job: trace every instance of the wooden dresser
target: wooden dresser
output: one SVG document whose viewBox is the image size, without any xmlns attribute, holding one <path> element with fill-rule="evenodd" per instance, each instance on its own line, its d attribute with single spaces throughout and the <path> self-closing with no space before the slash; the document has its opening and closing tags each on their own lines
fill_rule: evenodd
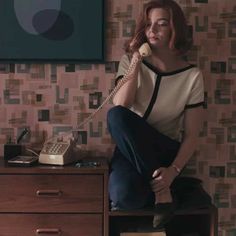
<svg viewBox="0 0 236 236">
<path fill-rule="evenodd" d="M 0 160 L 0 167 L 0 236 L 7 236 L 57 235 L 74 236 L 108 236 L 108 197 L 107 190 L 108 168 L 105 160 L 101 161 L 101 166 L 97 167 L 86 167 L 78 168 L 74 165 L 64 166 L 53 166 L 39 165 L 32 167 L 10 167 L 5 165 L 3 160 Z"/>
</svg>

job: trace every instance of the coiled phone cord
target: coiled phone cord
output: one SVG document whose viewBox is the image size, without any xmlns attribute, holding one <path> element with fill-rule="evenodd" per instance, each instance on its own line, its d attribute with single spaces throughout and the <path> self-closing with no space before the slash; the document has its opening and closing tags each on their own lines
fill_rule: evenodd
<svg viewBox="0 0 236 236">
<path fill-rule="evenodd" d="M 98 108 L 88 117 L 82 122 L 79 124 L 77 128 L 72 130 L 73 131 L 79 131 L 77 130 L 86 124 L 91 120 L 93 119 L 93 118 L 109 101 L 118 91 L 130 78 L 129 79 L 129 74 L 132 72 L 136 65 L 139 61 L 141 59 L 136 58 L 130 66 L 123 77 L 118 83 L 114 89 L 112 91 L 106 98 Z"/>
<path fill-rule="evenodd" d="M 138 62 L 144 57 L 148 56 L 151 54 L 151 50 L 148 44 L 146 43 L 144 43 L 139 50 L 141 57 L 139 58 L 135 58 L 133 62 L 130 65 L 128 69 L 121 80 L 119 81 L 117 85 L 108 96 L 96 110 L 77 126 L 77 128 L 73 129 L 70 131 L 66 132 L 61 135 L 56 135 L 48 139 L 45 143 L 49 142 L 59 137 L 65 137 L 73 132 L 77 132 L 80 131 L 81 127 L 82 127 L 87 124 L 90 120 L 92 120 L 95 115 L 104 107 L 104 105 L 108 103 L 109 101 L 118 91 L 130 78 L 129 76 L 133 71 Z"/>
<path fill-rule="evenodd" d="M 99 107 L 88 117 L 82 122 L 79 124 L 77 128 L 72 130 L 73 131 L 79 131 L 79 128 L 86 124 L 102 109 L 104 105 L 108 103 L 110 99 L 114 96 L 123 85 L 130 79 L 129 76 L 133 71 L 138 62 L 142 60 L 142 58 L 147 56 L 150 55 L 151 55 L 151 50 L 148 44 L 146 43 L 145 43 L 140 47 L 139 52 L 141 56 L 140 58 L 135 58 L 134 61 L 130 65 L 128 69 L 121 80 L 119 81 L 117 85 Z"/>
</svg>

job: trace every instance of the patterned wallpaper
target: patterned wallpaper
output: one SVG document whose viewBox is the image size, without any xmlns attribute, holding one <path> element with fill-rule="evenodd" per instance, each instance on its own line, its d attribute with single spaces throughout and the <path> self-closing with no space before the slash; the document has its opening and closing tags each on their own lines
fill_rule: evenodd
<svg viewBox="0 0 236 236">
<path fill-rule="evenodd" d="M 75 127 L 97 108 L 109 93 L 114 86 L 114 76 L 117 69 L 119 59 L 123 53 L 122 49 L 124 41 L 133 33 L 138 14 L 145 0 L 105 0 L 106 12 L 106 63 L 102 64 L 0 64 L 0 155 L 3 155 L 3 144 L 11 137 L 15 138 L 26 126 L 31 132 L 23 142 L 34 147 L 40 147 L 45 139 L 59 132 L 65 132 Z M 197 176 L 204 180 L 205 189 L 211 194 L 214 202 L 219 209 L 219 236 L 236 236 L 236 145 L 236 85 L 235 81 L 236 73 L 236 0 L 178 0 L 185 12 L 190 25 L 192 25 L 193 32 L 194 46 L 188 56 L 189 61 L 196 64 L 202 69 L 205 80 L 206 105 L 204 126 L 200 133 L 201 141 L 199 148 L 192 157 L 186 170 L 186 175 Z M 112 104 L 108 104 L 96 117 L 79 131 L 85 149 L 95 155 L 105 155 L 108 159 L 112 154 L 113 145 L 106 127 L 106 112 Z"/>
</svg>

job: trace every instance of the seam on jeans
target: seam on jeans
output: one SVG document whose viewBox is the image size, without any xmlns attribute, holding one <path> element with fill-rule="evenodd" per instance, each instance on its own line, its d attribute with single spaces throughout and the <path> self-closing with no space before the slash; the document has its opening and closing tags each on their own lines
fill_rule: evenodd
<svg viewBox="0 0 236 236">
<path fill-rule="evenodd" d="M 144 119 L 146 120 L 150 114 L 156 101 L 160 85 L 161 79 L 162 78 L 161 75 L 157 75 L 156 81 L 152 97 L 148 106 L 143 116 Z"/>
</svg>

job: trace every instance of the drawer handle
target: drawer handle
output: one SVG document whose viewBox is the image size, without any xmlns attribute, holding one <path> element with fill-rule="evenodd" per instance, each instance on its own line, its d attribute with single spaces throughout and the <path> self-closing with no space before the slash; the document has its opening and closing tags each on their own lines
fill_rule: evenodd
<svg viewBox="0 0 236 236">
<path fill-rule="evenodd" d="M 37 190 L 36 192 L 37 196 L 47 197 L 51 197 L 60 196 L 62 195 L 62 191 L 60 190 Z"/>
<path fill-rule="evenodd" d="M 36 232 L 37 235 L 44 234 L 54 234 L 61 235 L 61 230 L 59 229 L 50 229 L 47 228 L 43 229 L 37 229 Z"/>
</svg>

